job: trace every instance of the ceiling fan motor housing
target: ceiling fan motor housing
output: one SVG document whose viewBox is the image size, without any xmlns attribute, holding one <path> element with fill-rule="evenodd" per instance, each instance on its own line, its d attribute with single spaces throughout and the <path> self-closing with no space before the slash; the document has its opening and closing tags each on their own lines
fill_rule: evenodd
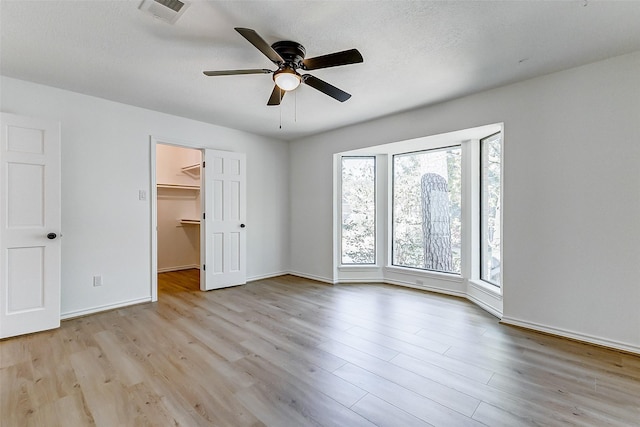
<svg viewBox="0 0 640 427">
<path fill-rule="evenodd" d="M 303 68 L 303 63 L 306 53 L 305 47 L 295 41 L 278 41 L 270 46 L 286 61 L 280 68 L 288 66 L 294 69 Z"/>
</svg>

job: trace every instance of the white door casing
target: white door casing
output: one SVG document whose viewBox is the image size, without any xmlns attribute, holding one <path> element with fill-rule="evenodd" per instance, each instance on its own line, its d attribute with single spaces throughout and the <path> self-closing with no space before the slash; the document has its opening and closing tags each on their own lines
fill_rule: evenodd
<svg viewBox="0 0 640 427">
<path fill-rule="evenodd" d="M 30 118 L 1 112 L 0 119 L 0 332 L 1 338 L 55 328 L 60 326 L 60 278 L 61 246 L 60 242 L 61 212 L 60 122 Z"/>
<path fill-rule="evenodd" d="M 205 280 L 201 280 L 201 290 L 209 290 L 244 284 L 246 283 L 246 160 L 245 153 L 218 151 L 206 149 L 204 153 L 205 166 L 203 170 L 201 185 L 204 193 L 204 213 L 205 217 L 202 221 L 202 238 L 205 243 L 202 263 L 205 269 L 203 275 Z"/>
</svg>

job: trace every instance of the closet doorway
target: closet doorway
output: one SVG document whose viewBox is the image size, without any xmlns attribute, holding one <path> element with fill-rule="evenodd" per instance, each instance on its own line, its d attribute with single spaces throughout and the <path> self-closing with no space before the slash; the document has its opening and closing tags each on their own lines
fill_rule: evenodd
<svg viewBox="0 0 640 427">
<path fill-rule="evenodd" d="M 158 301 L 158 272 L 191 272 L 189 282 L 195 282 L 195 275 L 199 276 L 198 285 L 193 287 L 205 291 L 246 284 L 247 262 L 246 155 L 240 152 L 222 151 L 203 148 L 189 144 L 158 139 L 152 136 L 150 149 L 151 159 L 151 301 Z"/>
<path fill-rule="evenodd" d="M 202 151 L 197 149 L 158 143 L 156 147 L 156 203 L 157 225 L 157 270 L 159 283 L 166 287 L 167 282 L 176 283 L 176 289 L 195 290 L 200 289 L 201 247 L 201 226 L 202 213 L 201 180 Z"/>
</svg>

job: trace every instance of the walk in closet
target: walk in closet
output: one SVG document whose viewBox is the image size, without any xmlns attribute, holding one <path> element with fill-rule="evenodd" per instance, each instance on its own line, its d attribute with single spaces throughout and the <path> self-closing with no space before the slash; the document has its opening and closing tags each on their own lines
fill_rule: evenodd
<svg viewBox="0 0 640 427">
<path fill-rule="evenodd" d="M 202 215 L 200 188 L 201 184 L 200 174 L 201 170 L 202 152 L 198 150 L 161 144 L 156 146 L 157 211 L 158 273 L 196 268 L 200 268 L 200 222 Z"/>
</svg>

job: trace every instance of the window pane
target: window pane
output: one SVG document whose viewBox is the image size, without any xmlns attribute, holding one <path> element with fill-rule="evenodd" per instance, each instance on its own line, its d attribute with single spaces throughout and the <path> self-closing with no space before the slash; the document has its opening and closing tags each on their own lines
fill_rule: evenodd
<svg viewBox="0 0 640 427">
<path fill-rule="evenodd" d="M 342 225 L 341 260 L 342 264 L 375 264 L 375 157 L 342 157 L 342 201 L 341 205 Z"/>
<path fill-rule="evenodd" d="M 501 132 L 481 140 L 480 144 L 481 162 L 481 240 L 481 279 L 490 283 L 500 286 L 501 257 L 500 252 L 500 245 L 501 239 L 500 235 L 501 185 L 501 149 L 502 141 Z"/>
<path fill-rule="evenodd" d="M 434 150 L 403 154 L 394 156 L 393 173 L 393 265 L 460 274 L 461 270 L 460 256 L 461 242 L 461 150 L 459 146 L 440 150 Z"/>
</svg>

